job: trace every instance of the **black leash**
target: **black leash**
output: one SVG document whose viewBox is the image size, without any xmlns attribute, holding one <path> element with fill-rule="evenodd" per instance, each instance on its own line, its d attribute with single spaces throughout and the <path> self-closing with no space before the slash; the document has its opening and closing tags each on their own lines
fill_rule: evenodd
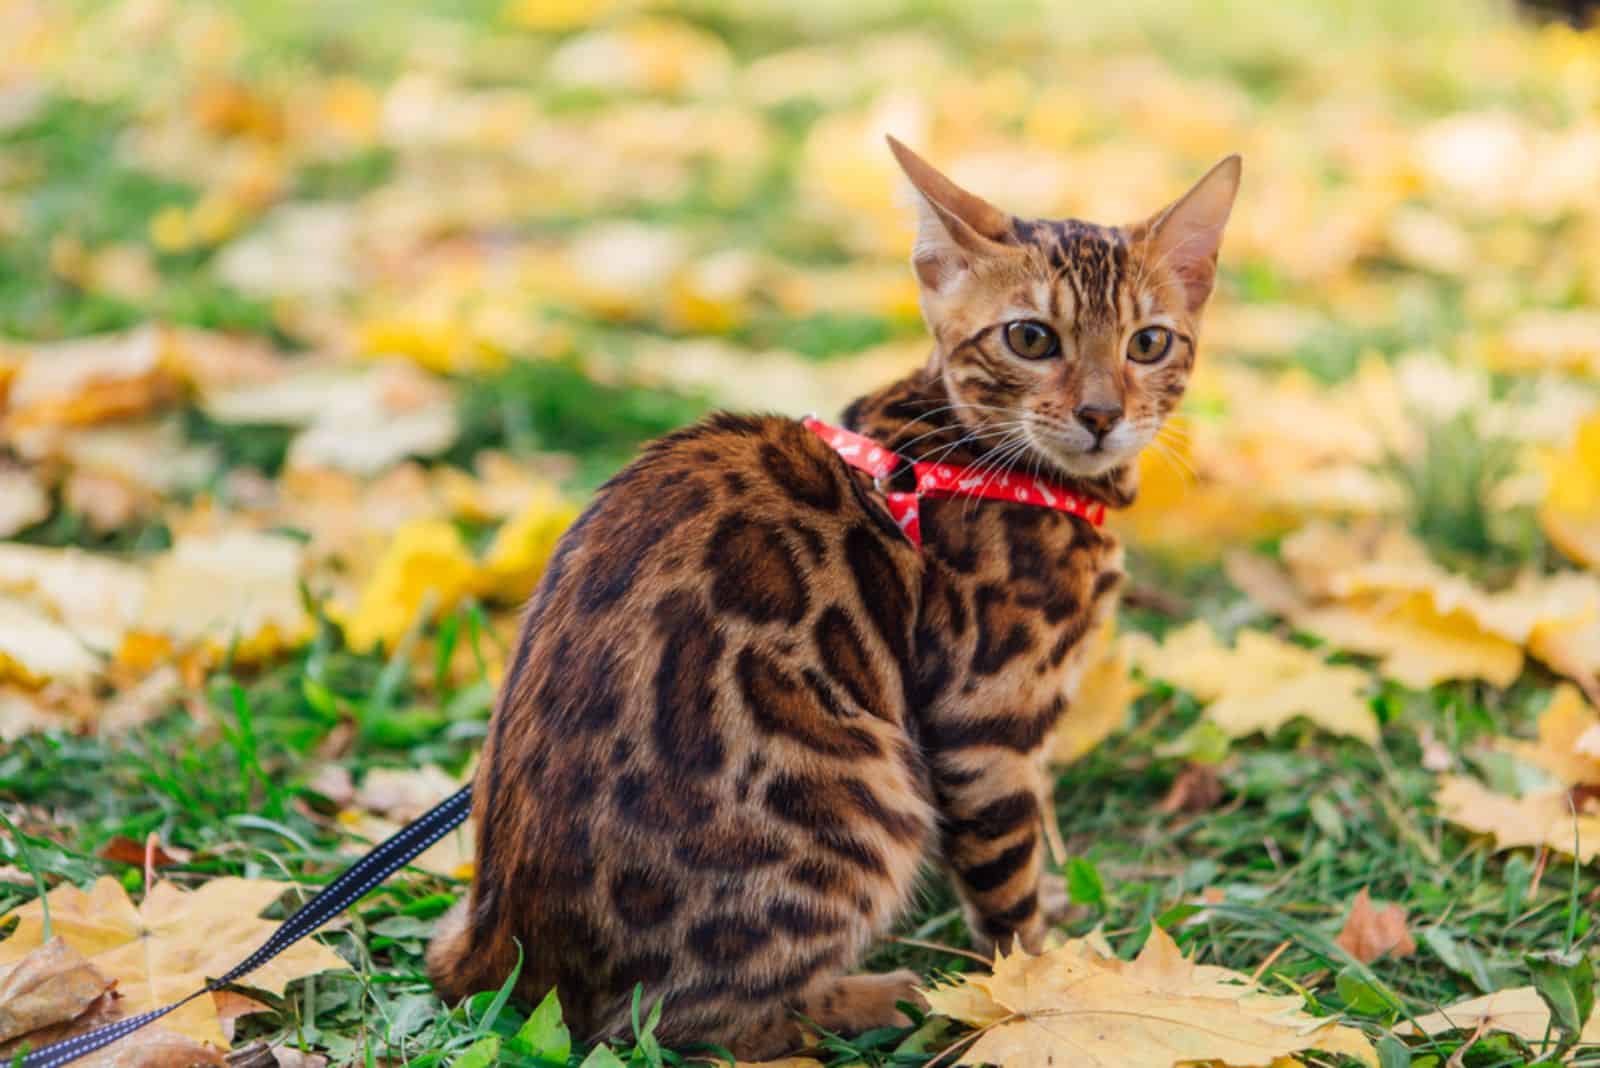
<svg viewBox="0 0 1600 1068">
<path fill-rule="evenodd" d="M 219 978 L 209 980 L 204 987 L 176 1002 L 32 1051 L 21 1059 L 21 1068 L 58 1068 L 100 1049 L 148 1025 L 198 997 L 205 996 L 248 974 L 333 918 L 463 822 L 471 809 L 471 786 L 463 788 L 373 849 L 287 918 L 263 945 Z"/>
</svg>

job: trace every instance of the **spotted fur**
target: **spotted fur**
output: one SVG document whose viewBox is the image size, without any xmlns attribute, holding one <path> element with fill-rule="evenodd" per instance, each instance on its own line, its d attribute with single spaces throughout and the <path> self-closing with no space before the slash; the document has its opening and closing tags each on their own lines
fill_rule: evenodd
<svg viewBox="0 0 1600 1068">
<path fill-rule="evenodd" d="M 532 603 L 493 719 L 476 783 L 477 877 L 470 896 L 443 923 L 428 956 L 436 988 L 451 999 L 498 986 L 523 954 L 518 993 L 533 1001 L 555 985 L 575 1032 L 589 1039 L 626 1032 L 635 985 L 647 1004 L 665 998 L 664 1040 L 717 1042 L 749 1058 L 779 1053 L 799 1040 L 797 1016 L 843 1032 L 895 1022 L 914 977 L 846 974 L 905 906 L 924 860 L 939 858 L 955 881 L 979 944 L 1016 939 L 1037 949 L 1047 924 L 1040 813 L 1051 801 L 1040 752 L 1071 704 L 1085 637 L 1113 608 L 1123 560 L 1116 538 L 1076 516 L 1001 502 L 925 501 L 920 553 L 887 517 L 877 488 L 794 420 L 719 415 L 656 442 L 605 487 L 562 540 Z M 1132 500 L 1131 455 L 1094 471 L 1075 464 L 1065 443 L 1014 438 L 1021 418 L 1068 419 L 1087 391 L 1115 389 L 1128 420 L 1165 418 L 1186 383 L 1216 242 L 1200 249 L 1201 267 L 1163 242 L 1175 208 L 1138 228 L 1011 220 L 898 149 L 939 231 L 920 237 L 915 261 L 937 347 L 927 368 L 852 404 L 845 421 L 906 455 L 1040 471 L 1114 507 Z M 1164 315 L 1186 339 L 1163 366 L 1125 368 L 1106 353 L 1150 314 Z M 1052 367 L 1034 366 L 1004 348 L 1005 316 L 1048 320 L 1061 334 L 1064 350 Z"/>
</svg>

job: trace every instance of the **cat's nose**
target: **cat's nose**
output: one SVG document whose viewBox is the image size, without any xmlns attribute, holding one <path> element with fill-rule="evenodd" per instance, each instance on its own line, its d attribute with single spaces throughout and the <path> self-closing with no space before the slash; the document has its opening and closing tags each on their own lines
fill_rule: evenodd
<svg viewBox="0 0 1600 1068">
<path fill-rule="evenodd" d="M 1100 440 L 1117 422 L 1123 416 L 1123 409 L 1119 406 L 1085 405 L 1076 408 L 1074 414 L 1079 422 Z"/>
</svg>

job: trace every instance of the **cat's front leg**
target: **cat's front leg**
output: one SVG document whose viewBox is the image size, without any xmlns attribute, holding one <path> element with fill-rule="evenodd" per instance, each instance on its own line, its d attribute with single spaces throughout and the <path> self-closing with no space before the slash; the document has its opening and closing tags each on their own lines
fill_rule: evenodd
<svg viewBox="0 0 1600 1068">
<path fill-rule="evenodd" d="M 1040 801 L 1049 780 L 1036 757 L 1032 753 L 987 744 L 929 747 L 932 776 L 942 816 L 941 851 L 963 903 L 974 944 L 986 953 L 994 945 L 1009 949 L 1014 939 L 1031 952 L 1040 952 L 1048 925 L 1041 889 L 1044 850 Z M 964 733 L 960 727 L 936 734 L 961 740 Z M 984 719 L 962 723 L 983 725 Z"/>
</svg>

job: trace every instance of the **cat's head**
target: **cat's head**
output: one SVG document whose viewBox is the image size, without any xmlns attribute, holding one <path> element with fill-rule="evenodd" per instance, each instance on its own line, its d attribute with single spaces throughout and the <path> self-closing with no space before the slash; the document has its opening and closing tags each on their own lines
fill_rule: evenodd
<svg viewBox="0 0 1600 1068">
<path fill-rule="evenodd" d="M 919 224 L 913 259 L 924 316 L 937 342 L 934 363 L 955 416 L 968 428 L 968 438 L 992 466 L 1029 470 L 1045 464 L 1073 477 L 1123 484 L 1130 497 L 1134 457 L 1151 441 L 1181 398 L 1194 365 L 1201 312 L 1213 288 L 1218 250 L 1240 178 L 1240 159 L 1233 155 L 1213 167 L 1187 194 L 1143 221 L 1124 226 L 1017 218 L 959 187 L 892 137 L 889 144 L 917 193 Z"/>
</svg>

